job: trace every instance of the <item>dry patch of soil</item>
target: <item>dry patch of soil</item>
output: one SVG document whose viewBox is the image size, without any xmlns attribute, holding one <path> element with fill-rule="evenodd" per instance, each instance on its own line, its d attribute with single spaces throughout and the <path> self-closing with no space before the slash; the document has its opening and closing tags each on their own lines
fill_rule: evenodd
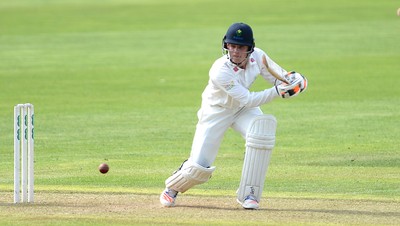
<svg viewBox="0 0 400 226">
<path fill-rule="evenodd" d="M 307 225 L 331 225 L 340 224 L 353 225 L 357 224 L 364 225 L 400 225 L 400 203 L 396 201 L 354 200 L 328 199 L 296 198 L 281 198 L 277 197 L 264 199 L 259 210 L 245 210 L 235 201 L 235 197 L 211 197 L 182 195 L 178 198 L 176 207 L 164 208 L 160 206 L 157 195 L 98 193 L 91 194 L 85 193 L 49 193 L 41 192 L 36 194 L 34 204 L 12 204 L 12 194 L 8 192 L 0 192 L 0 225 L 52 225 L 56 224 L 61 225 L 75 224 L 114 225 L 140 224 L 181 225 L 191 224 L 198 225 L 262 225 L 269 224 L 296 225 L 300 224 Z"/>
</svg>

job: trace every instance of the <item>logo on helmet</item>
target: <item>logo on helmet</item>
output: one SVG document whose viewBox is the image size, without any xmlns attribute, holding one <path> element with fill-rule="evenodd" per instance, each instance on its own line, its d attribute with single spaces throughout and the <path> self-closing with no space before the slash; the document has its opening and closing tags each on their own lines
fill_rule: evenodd
<svg viewBox="0 0 400 226">
<path fill-rule="evenodd" d="M 234 37 L 233 35 L 233 39 L 238 40 L 242 40 L 240 41 L 244 40 L 244 37 L 242 37 L 243 33 L 244 32 L 240 29 L 236 31 Z"/>
</svg>

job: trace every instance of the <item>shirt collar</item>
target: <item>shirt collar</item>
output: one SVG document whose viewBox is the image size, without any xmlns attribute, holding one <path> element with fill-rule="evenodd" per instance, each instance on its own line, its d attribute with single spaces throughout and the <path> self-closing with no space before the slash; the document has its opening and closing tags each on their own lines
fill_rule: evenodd
<svg viewBox="0 0 400 226">
<path fill-rule="evenodd" d="M 236 65 L 237 64 L 232 63 L 228 58 L 229 64 L 229 65 L 235 73 L 239 72 L 240 70 L 244 70 Z M 248 59 L 247 66 L 257 64 L 255 57 L 254 58 L 253 54 L 250 54 L 249 58 Z"/>
</svg>

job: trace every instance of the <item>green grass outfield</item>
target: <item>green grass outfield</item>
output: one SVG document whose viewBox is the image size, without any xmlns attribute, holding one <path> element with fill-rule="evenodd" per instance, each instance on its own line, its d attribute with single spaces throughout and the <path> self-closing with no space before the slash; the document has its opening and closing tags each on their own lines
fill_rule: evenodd
<svg viewBox="0 0 400 226">
<path fill-rule="evenodd" d="M 111 224 L 226 225 L 276 224 L 281 225 L 400 225 L 400 219 L 400 17 L 395 15 L 400 3 L 389 0 L 319 1 L 260 0 L 256 1 L 172 0 L 1 0 L 0 5 L 0 163 L 0 225 L 107 225 Z M 309 78 L 309 87 L 305 94 L 289 100 L 278 99 L 262 108 L 266 113 L 275 115 L 278 121 L 277 140 L 267 178 L 260 211 L 244 211 L 235 202 L 235 192 L 239 182 L 243 160 L 244 140 L 231 130 L 226 134 L 215 164 L 217 169 L 210 181 L 191 190 L 179 197 L 176 208 L 167 209 L 159 207 L 158 196 L 164 186 L 164 181 L 189 154 L 202 92 L 208 80 L 208 70 L 215 59 L 221 56 L 221 40 L 229 25 L 240 20 L 253 26 L 257 45 L 285 69 L 301 72 Z M 13 105 L 28 102 L 35 105 L 35 184 L 36 202 L 32 205 L 13 205 Z M 110 172 L 105 175 L 98 173 L 97 166 L 103 162 L 110 164 Z M 270 88 L 263 80 L 257 80 L 252 90 Z"/>
</svg>

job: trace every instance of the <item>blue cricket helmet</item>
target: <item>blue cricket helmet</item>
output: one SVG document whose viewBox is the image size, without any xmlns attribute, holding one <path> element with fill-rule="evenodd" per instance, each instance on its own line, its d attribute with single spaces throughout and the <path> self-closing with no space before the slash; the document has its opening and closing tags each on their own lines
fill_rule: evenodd
<svg viewBox="0 0 400 226">
<path fill-rule="evenodd" d="M 223 49 L 226 50 L 227 48 L 226 44 L 234 44 L 238 45 L 249 46 L 249 51 L 250 53 L 254 51 L 255 43 L 253 36 L 253 32 L 250 26 L 244 23 L 233 23 L 228 29 L 223 39 Z"/>
</svg>

